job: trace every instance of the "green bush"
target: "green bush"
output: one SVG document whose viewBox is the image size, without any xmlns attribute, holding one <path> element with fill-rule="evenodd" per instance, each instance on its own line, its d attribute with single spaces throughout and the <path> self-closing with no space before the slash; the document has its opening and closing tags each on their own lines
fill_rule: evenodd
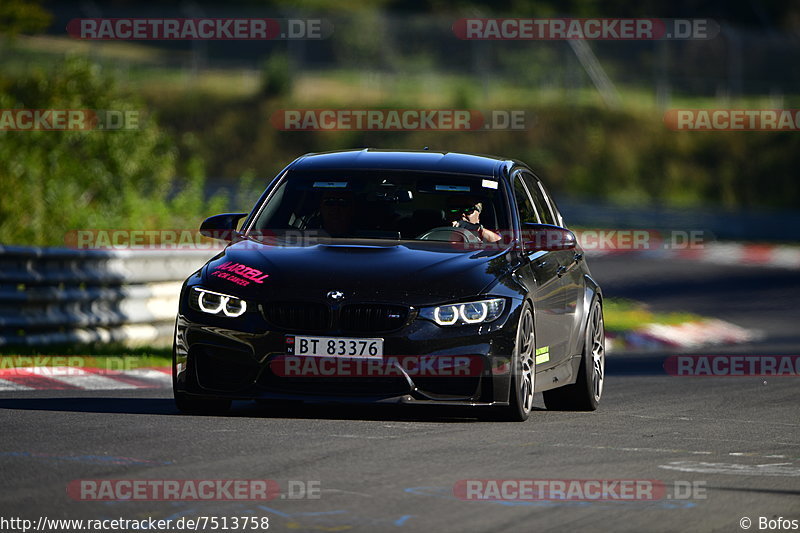
<svg viewBox="0 0 800 533">
<path fill-rule="evenodd" d="M 261 93 L 266 97 L 272 97 L 285 96 L 291 93 L 292 86 L 291 67 L 288 58 L 285 54 L 277 53 L 272 55 L 264 62 L 262 70 L 262 80 Z"/>
<path fill-rule="evenodd" d="M 81 59 L 69 58 L 58 69 L 34 70 L 11 79 L 0 76 L 0 109 L 78 109 L 135 111 L 139 113 L 138 129 L 119 131 L 0 131 L 0 182 L 4 194 L 0 195 L 0 242 L 6 244 L 47 245 L 63 245 L 65 232 L 76 229 L 132 229 L 195 228 L 204 215 L 224 209 L 224 198 L 203 199 L 204 178 L 201 161 L 196 156 L 196 148 L 177 143 L 159 127 L 153 114 L 144 109 L 141 103 L 119 92 L 111 79 L 99 67 Z"/>
</svg>

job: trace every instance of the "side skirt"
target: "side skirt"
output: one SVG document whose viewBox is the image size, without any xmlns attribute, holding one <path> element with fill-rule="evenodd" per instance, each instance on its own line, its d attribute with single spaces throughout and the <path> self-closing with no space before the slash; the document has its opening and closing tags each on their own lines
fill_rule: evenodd
<svg viewBox="0 0 800 533">
<path fill-rule="evenodd" d="M 579 366 L 580 366 L 582 354 L 575 354 L 568 359 L 555 366 L 542 371 L 537 370 L 535 378 L 535 391 L 538 393 L 565 385 L 574 384 L 577 378 Z"/>
</svg>

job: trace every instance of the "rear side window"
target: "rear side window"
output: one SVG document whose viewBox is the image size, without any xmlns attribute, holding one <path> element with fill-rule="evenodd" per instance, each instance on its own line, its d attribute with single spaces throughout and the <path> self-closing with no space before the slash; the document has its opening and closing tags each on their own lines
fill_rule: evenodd
<svg viewBox="0 0 800 533">
<path fill-rule="evenodd" d="M 564 227 L 566 227 L 566 225 L 555 201 L 553 197 L 547 190 L 547 189 L 541 181 L 538 181 L 539 188 L 542 192 L 550 207 L 555 219 L 557 225 Z"/>
<path fill-rule="evenodd" d="M 559 225 L 552 211 L 549 203 L 545 197 L 538 181 L 531 175 L 527 173 L 523 173 L 522 175 L 532 197 L 536 212 L 537 212 L 542 223 L 553 225 Z"/>
<path fill-rule="evenodd" d="M 521 222 L 538 223 L 539 221 L 537 217 L 536 211 L 532 203 L 524 185 L 521 180 L 519 174 L 514 181 L 514 192 Z"/>
</svg>

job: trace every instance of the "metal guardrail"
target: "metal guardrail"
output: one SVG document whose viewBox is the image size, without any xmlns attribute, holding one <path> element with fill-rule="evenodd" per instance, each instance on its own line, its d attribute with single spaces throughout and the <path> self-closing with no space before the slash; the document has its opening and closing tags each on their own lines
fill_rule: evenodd
<svg viewBox="0 0 800 533">
<path fill-rule="evenodd" d="M 130 344 L 164 344 L 170 341 L 178 303 L 179 292 L 182 281 L 214 255 L 217 250 L 143 251 L 97 251 L 9 246 L 0 246 L 0 346 L 15 345 L 29 346 L 91 342 L 124 342 Z"/>
</svg>

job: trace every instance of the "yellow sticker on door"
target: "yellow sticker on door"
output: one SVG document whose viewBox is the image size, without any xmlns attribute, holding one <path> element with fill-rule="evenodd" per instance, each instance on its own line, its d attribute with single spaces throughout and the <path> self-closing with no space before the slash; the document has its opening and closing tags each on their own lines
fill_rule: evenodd
<svg viewBox="0 0 800 533">
<path fill-rule="evenodd" d="M 545 363 L 549 361 L 549 346 L 545 346 L 537 349 L 535 353 L 535 363 L 540 364 Z"/>
</svg>

